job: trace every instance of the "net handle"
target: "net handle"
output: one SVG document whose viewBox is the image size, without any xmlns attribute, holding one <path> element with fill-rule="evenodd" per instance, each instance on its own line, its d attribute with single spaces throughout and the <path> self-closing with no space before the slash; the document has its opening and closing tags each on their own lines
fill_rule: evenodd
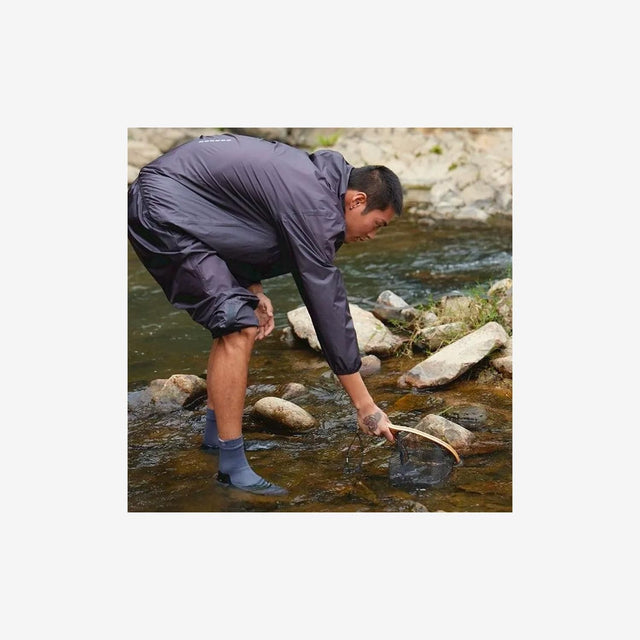
<svg viewBox="0 0 640 640">
<path fill-rule="evenodd" d="M 402 431 L 412 433 L 428 439 L 445 448 L 452 453 L 455 458 L 457 463 L 460 463 L 460 458 L 458 454 L 452 446 L 436 437 L 424 432 L 414 428 L 408 427 L 401 425 L 391 424 L 391 429 L 398 431 Z"/>
</svg>

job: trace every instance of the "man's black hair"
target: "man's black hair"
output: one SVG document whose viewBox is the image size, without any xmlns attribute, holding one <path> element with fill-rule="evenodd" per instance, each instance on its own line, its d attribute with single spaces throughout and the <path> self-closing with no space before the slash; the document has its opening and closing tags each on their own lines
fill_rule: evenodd
<svg viewBox="0 0 640 640">
<path fill-rule="evenodd" d="M 352 169 L 349 177 L 348 188 L 367 193 L 367 205 L 364 212 L 365 214 L 374 209 L 385 210 L 391 206 L 396 216 L 400 216 L 403 208 L 403 193 L 400 181 L 396 174 L 387 167 L 380 165 L 370 165 Z"/>
</svg>

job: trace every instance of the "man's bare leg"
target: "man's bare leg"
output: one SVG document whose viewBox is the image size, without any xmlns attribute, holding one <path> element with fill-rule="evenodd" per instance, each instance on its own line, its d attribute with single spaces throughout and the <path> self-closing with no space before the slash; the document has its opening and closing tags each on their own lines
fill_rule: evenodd
<svg viewBox="0 0 640 640">
<path fill-rule="evenodd" d="M 215 410 L 219 437 L 223 440 L 230 440 L 242 436 L 242 420 L 248 377 L 248 371 L 250 358 L 258 328 L 249 327 L 214 340 L 208 361 L 207 374 L 207 385 L 208 407 Z"/>
<path fill-rule="evenodd" d="M 252 470 L 246 458 L 242 433 L 242 420 L 248 376 L 249 361 L 258 330 L 257 328 L 251 327 L 221 337 L 214 341 L 209 359 L 207 373 L 208 407 L 215 410 L 218 430 L 220 453 L 218 479 L 222 484 L 231 485 L 250 492 L 271 495 L 285 495 L 285 490 L 265 480 Z"/>
<path fill-rule="evenodd" d="M 219 443 L 217 421 L 214 409 L 213 398 L 213 359 L 217 340 L 214 340 L 208 359 L 207 370 L 207 406 L 203 442 L 201 446 L 202 449 L 215 452 L 219 451 Z"/>
</svg>

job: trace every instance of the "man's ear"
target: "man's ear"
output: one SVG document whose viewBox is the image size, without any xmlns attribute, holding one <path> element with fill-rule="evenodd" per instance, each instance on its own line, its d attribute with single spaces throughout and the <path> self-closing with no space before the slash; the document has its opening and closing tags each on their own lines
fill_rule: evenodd
<svg viewBox="0 0 640 640">
<path fill-rule="evenodd" d="M 367 198 L 367 194 L 363 192 L 359 191 L 354 194 L 351 203 L 352 209 L 362 205 L 366 206 Z"/>
</svg>

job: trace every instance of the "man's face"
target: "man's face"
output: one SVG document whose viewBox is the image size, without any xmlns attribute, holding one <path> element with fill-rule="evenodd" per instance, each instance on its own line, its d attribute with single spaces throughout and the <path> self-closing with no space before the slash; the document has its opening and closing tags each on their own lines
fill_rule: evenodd
<svg viewBox="0 0 640 640">
<path fill-rule="evenodd" d="M 374 209 L 363 215 L 366 203 L 363 203 L 352 207 L 347 207 L 345 213 L 345 222 L 346 226 L 345 237 L 345 243 L 355 242 L 369 240 L 374 238 L 380 228 L 388 225 L 394 217 L 394 212 L 391 206 L 384 210 Z"/>
</svg>

